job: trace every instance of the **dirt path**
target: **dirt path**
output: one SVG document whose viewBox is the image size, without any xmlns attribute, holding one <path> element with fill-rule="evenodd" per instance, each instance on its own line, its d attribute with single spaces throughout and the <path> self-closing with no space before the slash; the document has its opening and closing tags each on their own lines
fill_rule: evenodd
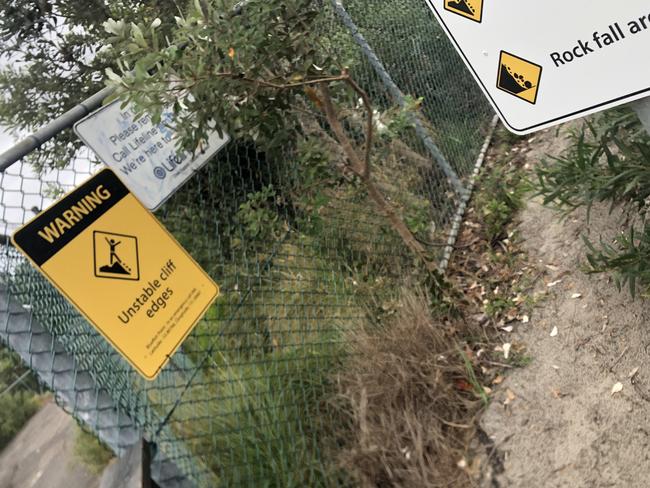
<svg viewBox="0 0 650 488">
<path fill-rule="evenodd" d="M 35 414 L 21 431 L 2 452 L 0 456 L 0 488 L 93 488 L 99 486 L 99 477 L 90 473 L 74 456 L 73 449 L 75 430 L 75 420 L 53 403 L 49 403 Z"/>
<path fill-rule="evenodd" d="M 578 212 L 562 223 L 556 214 L 532 200 L 521 215 L 520 231 L 531 260 L 541 274 L 534 293 L 546 297 L 539 302 L 528 324 L 520 324 L 506 340 L 526 344 L 532 362 L 528 367 L 512 371 L 499 389 L 482 421 L 482 426 L 495 445 L 492 457 L 483 483 L 484 487 L 573 487 L 649 487 L 650 480 L 650 300 L 632 300 L 626 290 L 619 293 L 606 276 L 585 275 L 581 270 L 584 259 L 584 246 L 580 236 L 587 231 L 585 212 Z M 537 136 L 528 155 L 529 164 L 535 164 L 545 153 L 556 154 L 567 145 L 566 138 L 551 130 Z M 590 231 L 592 239 L 614 235 L 621 219 L 618 213 L 608 215 L 607 208 L 596 206 L 592 212 Z M 623 388 L 619 393 L 612 394 L 613 386 L 620 382 Z"/>
</svg>

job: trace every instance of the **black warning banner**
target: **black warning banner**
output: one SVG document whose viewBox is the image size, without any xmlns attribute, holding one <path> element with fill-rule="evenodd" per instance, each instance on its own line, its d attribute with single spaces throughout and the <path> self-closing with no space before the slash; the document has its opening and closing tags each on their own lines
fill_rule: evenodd
<svg viewBox="0 0 650 488">
<path fill-rule="evenodd" d="M 38 266 L 42 265 L 127 195 L 129 191 L 111 170 L 105 169 L 41 213 L 14 234 L 12 238 L 14 244 L 29 256 Z"/>
</svg>

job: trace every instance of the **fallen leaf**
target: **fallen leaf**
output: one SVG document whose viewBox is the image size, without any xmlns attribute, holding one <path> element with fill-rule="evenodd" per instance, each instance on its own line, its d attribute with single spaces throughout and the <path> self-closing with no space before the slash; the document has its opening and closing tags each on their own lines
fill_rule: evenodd
<svg viewBox="0 0 650 488">
<path fill-rule="evenodd" d="M 522 323 L 529 323 L 530 319 L 530 317 L 528 315 L 524 315 L 522 318 Z"/>
<path fill-rule="evenodd" d="M 545 267 L 552 271 L 558 271 L 559 269 L 559 267 L 550 264 L 546 264 Z"/>
<path fill-rule="evenodd" d="M 556 370 L 559 370 L 560 368 L 560 367 L 556 365 L 552 365 L 552 368 Z"/>
<path fill-rule="evenodd" d="M 636 367 L 629 373 L 628 378 L 633 379 L 637 374 L 640 368 L 641 367 Z"/>
<path fill-rule="evenodd" d="M 465 458 L 462 458 L 461 460 L 457 462 L 457 466 L 462 469 L 465 469 L 467 466 L 467 462 Z"/>
<path fill-rule="evenodd" d="M 483 386 L 483 389 L 486 394 L 489 395 L 492 393 L 492 389 L 486 386 Z"/>
<path fill-rule="evenodd" d="M 504 380 L 506 378 L 502 377 L 504 376 L 498 375 L 492 382 L 493 385 L 497 385 L 501 384 Z"/>
<path fill-rule="evenodd" d="M 504 401 L 504 405 L 508 405 L 513 402 L 516 398 L 516 395 L 509 389 L 507 389 L 506 394 L 506 400 Z"/>
<path fill-rule="evenodd" d="M 561 278 L 560 280 L 558 280 L 548 283 L 547 286 L 549 288 L 553 287 L 561 283 L 562 282 Z"/>
<path fill-rule="evenodd" d="M 508 360 L 509 356 L 512 345 L 511 343 L 504 343 L 502 347 L 503 349 L 504 358 Z"/>
<path fill-rule="evenodd" d="M 570 297 L 573 299 L 577 299 L 582 298 L 582 294 L 580 293 L 575 293 Z"/>
<path fill-rule="evenodd" d="M 472 319 L 481 325 L 484 325 L 489 319 L 489 317 L 484 313 L 479 313 L 481 314 L 476 314 L 472 316 Z"/>
<path fill-rule="evenodd" d="M 551 337 L 555 337 L 557 336 L 559 332 L 557 326 L 554 326 L 550 334 Z"/>
<path fill-rule="evenodd" d="M 623 385 L 621 382 L 617 382 L 612 388 L 611 393 L 612 397 L 615 394 L 620 393 L 623 389 Z"/>
<path fill-rule="evenodd" d="M 514 329 L 514 327 L 512 326 L 503 326 L 505 327 L 501 327 L 501 331 L 502 330 L 506 332 L 511 333 Z"/>
</svg>

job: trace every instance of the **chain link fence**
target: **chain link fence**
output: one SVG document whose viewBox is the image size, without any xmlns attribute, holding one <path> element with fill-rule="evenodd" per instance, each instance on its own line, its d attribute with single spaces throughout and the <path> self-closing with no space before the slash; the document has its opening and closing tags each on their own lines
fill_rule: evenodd
<svg viewBox="0 0 650 488">
<path fill-rule="evenodd" d="M 160 220 L 221 287 L 221 295 L 157 379 L 151 383 L 142 379 L 38 272 L 11 246 L 7 234 L 100 168 L 82 154 L 64 169 L 35 173 L 27 162 L 16 163 L 0 176 L 2 241 L 0 263 L 0 338 L 22 357 L 66 410 L 88 426 L 117 453 L 123 453 L 143 436 L 153 447 L 152 475 L 160 486 L 312 486 L 349 483 L 335 465 L 338 420 L 329 400 L 334 389 L 333 376 L 349 349 L 349 332 L 363 325 L 370 313 L 381 314 L 381 300 L 393 295 L 406 276 L 419 273 L 412 256 L 365 195 L 363 187 L 334 175 L 328 135 L 313 113 L 303 119 L 302 130 L 307 136 L 279 158 L 262 152 L 250 141 L 233 141 L 156 213 Z M 354 1 L 323 3 L 323 35 L 351 61 L 352 74 L 370 94 L 379 115 L 422 96 L 422 107 L 398 136 L 377 139 L 375 177 L 381 190 L 400 211 L 407 224 L 444 266 L 475 177 L 476 164 L 493 123 L 493 114 L 423 0 L 385 0 L 374 2 Z M 353 113 L 347 129 L 354 134 Z"/>
</svg>

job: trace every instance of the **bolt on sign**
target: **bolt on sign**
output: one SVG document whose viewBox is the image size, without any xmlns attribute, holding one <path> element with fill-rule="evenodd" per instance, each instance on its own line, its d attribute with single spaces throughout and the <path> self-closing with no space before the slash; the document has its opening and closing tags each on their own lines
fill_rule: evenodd
<svg viewBox="0 0 650 488">
<path fill-rule="evenodd" d="M 142 114 L 137 120 L 135 111 L 129 106 L 122 108 L 119 101 L 114 101 L 91 114 L 75 124 L 74 130 L 83 142 L 94 151 L 101 161 L 113 170 L 124 183 L 148 209 L 154 210 L 158 208 L 181 186 L 187 181 L 222 148 L 231 140 L 226 133 L 222 137 L 216 132 L 212 132 L 207 139 L 192 153 L 179 150 L 175 144 L 174 133 L 170 126 L 174 114 L 169 111 L 163 113 L 161 123 L 155 126 L 148 114 Z"/>
<path fill-rule="evenodd" d="M 515 133 L 526 134 L 572 119 L 650 96 L 650 64 L 647 60 L 650 43 L 650 5 L 647 0 L 628 0 L 615 2 L 610 0 L 548 0 L 544 2 L 523 2 L 519 0 L 426 0 L 482 89 L 507 127 Z"/>
<path fill-rule="evenodd" d="M 181 246 L 110 170 L 105 169 L 51 206 L 13 234 L 12 242 L 98 330 L 142 376 L 149 380 L 154 379 L 216 298 L 219 292 L 218 287 Z"/>
</svg>

